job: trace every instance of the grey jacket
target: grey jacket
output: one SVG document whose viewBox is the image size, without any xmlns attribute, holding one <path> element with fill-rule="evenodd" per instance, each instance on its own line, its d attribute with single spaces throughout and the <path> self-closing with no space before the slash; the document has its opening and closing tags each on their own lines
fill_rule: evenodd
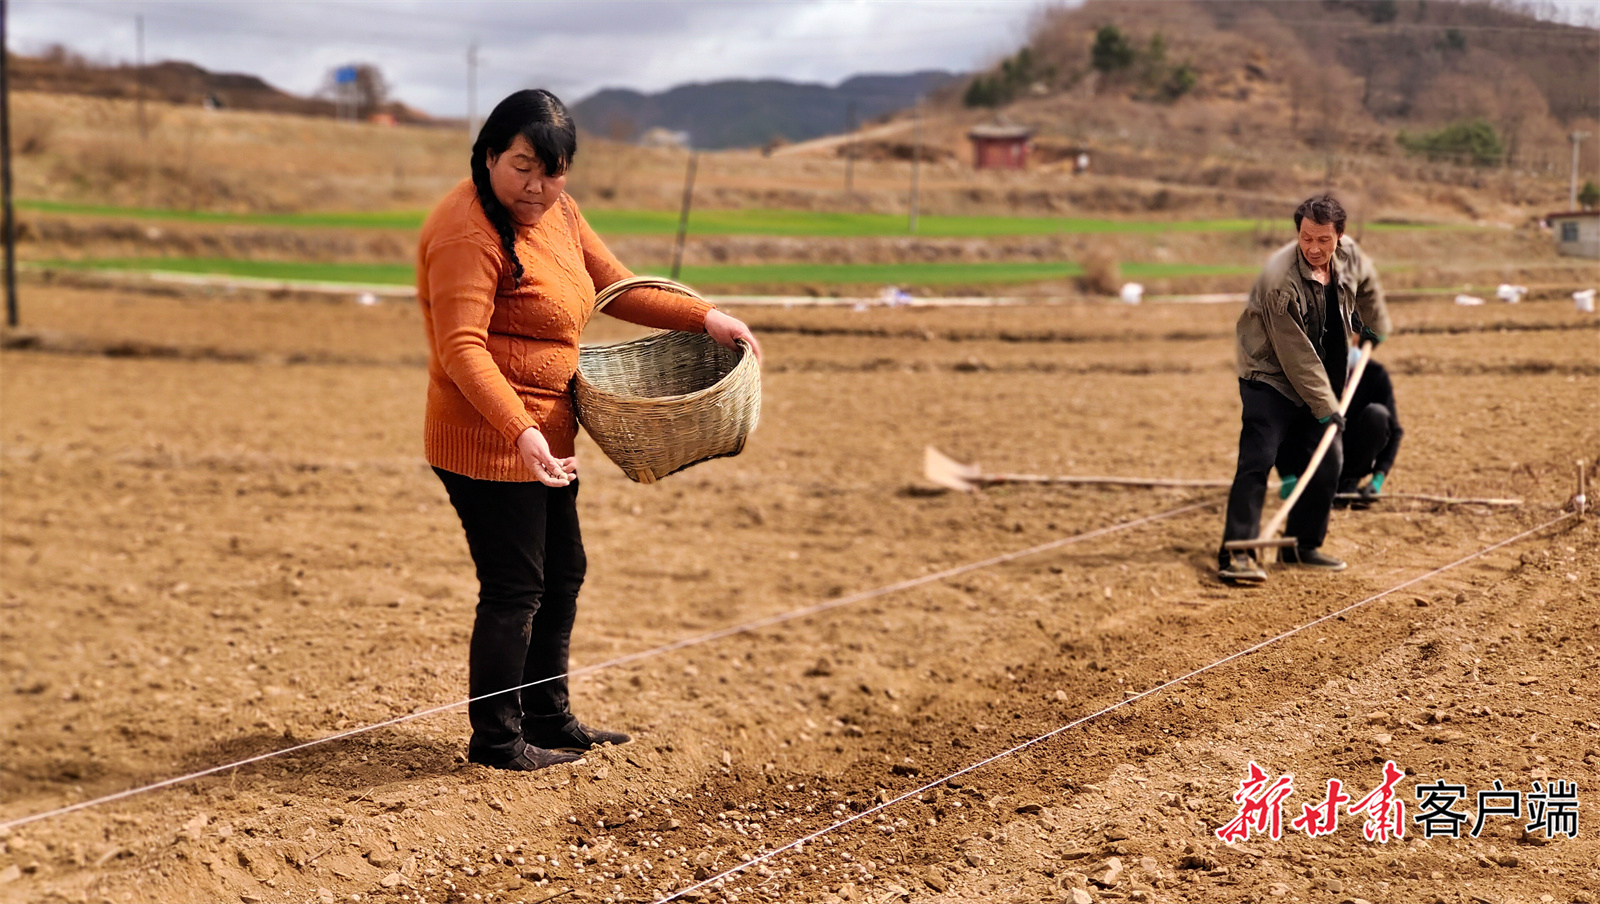
<svg viewBox="0 0 1600 904">
<path fill-rule="evenodd" d="M 1250 293 L 1247 304 L 1237 323 L 1237 367 L 1240 378 L 1269 384 L 1298 405 L 1306 403 L 1320 420 L 1336 410 L 1338 402 L 1318 354 L 1325 322 L 1324 292 L 1312 278 L 1312 269 L 1298 250 L 1298 242 L 1292 242 L 1271 255 Z M 1355 332 L 1351 312 L 1359 312 L 1361 325 L 1382 340 L 1392 329 L 1375 267 L 1352 238 L 1343 235 L 1333 258 L 1333 278 L 1338 282 L 1339 317 L 1349 332 Z"/>
</svg>

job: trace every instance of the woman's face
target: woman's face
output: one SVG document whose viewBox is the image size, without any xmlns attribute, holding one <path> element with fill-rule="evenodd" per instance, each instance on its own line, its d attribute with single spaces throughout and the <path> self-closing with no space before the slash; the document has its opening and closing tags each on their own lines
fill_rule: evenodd
<svg viewBox="0 0 1600 904">
<path fill-rule="evenodd" d="M 565 174 L 554 176 L 545 175 L 543 166 L 527 138 L 519 134 L 503 153 L 488 155 L 487 161 L 492 189 L 496 197 L 510 213 L 514 222 L 523 227 L 535 226 L 547 210 L 554 206 L 562 193 L 566 180 Z"/>
</svg>

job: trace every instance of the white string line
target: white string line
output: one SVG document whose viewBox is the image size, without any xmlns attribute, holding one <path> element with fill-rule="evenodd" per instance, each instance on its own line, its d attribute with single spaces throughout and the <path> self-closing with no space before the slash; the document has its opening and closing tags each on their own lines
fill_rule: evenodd
<svg viewBox="0 0 1600 904">
<path fill-rule="evenodd" d="M 884 586 L 839 597 L 808 607 L 705 633 L 531 682 L 400 716 L 392 719 L 351 729 L 322 738 L 93 799 L 0 823 L 1 831 L 184 783 L 211 775 L 465 706 L 482 700 L 560 679 L 585 675 L 728 637 L 746 633 L 908 589 L 1184 514 L 1215 505 L 1218 500 L 1211 500 L 1124 522 Z"/>
<path fill-rule="evenodd" d="M 1297 633 L 1343 615 L 1365 605 L 1487 554 L 1580 513 L 1570 512 L 1379 593 L 1301 625 L 1294 627 L 1266 640 L 1108 706 L 1028 741 L 996 754 L 826 827 L 657 900 L 653 904 L 665 904 L 768 860 L 784 852 L 802 848 L 806 843 L 1013 754 L 1040 743 L 1087 722 L 1262 649 Z"/>
</svg>

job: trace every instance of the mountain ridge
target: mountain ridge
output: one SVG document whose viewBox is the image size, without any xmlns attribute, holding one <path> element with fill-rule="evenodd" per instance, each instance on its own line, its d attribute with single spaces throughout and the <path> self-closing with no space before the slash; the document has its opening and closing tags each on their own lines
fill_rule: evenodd
<svg viewBox="0 0 1600 904">
<path fill-rule="evenodd" d="M 220 107 L 261 112 L 330 117 L 336 116 L 337 106 L 331 98 L 302 96 L 286 92 L 251 73 L 211 71 L 188 61 L 169 60 L 138 66 L 126 64 L 99 65 L 58 47 L 40 56 L 29 56 L 7 51 L 7 75 L 12 90 L 120 99 L 139 98 L 182 105 L 213 104 Z M 362 109 L 364 114 L 381 113 L 393 116 L 396 122 L 424 125 L 448 124 L 453 121 L 438 119 L 395 100 L 385 100 Z"/>
<path fill-rule="evenodd" d="M 734 79 L 689 83 L 653 93 L 614 88 L 603 89 L 572 105 L 572 112 L 580 127 L 594 134 L 624 141 L 633 141 L 652 128 L 688 132 L 692 146 L 707 149 L 759 146 L 775 141 L 797 141 L 845 131 L 849 127 L 852 104 L 857 124 L 912 106 L 920 98 L 958 81 L 965 76 L 942 70 L 925 70 L 902 74 L 864 73 L 831 85 L 775 79 Z"/>
</svg>

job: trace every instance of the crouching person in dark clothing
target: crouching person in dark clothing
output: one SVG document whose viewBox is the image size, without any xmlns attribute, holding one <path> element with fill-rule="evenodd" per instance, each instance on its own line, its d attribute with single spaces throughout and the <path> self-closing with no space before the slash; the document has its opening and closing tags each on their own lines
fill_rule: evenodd
<svg viewBox="0 0 1600 904">
<path fill-rule="evenodd" d="M 1404 431 L 1398 419 L 1392 383 L 1385 368 L 1370 359 L 1353 396 L 1343 438 L 1344 456 L 1335 505 L 1361 509 L 1369 507 L 1379 496 L 1388 474 L 1392 471 Z"/>
<path fill-rule="evenodd" d="M 1391 473 L 1404 432 L 1398 419 L 1392 384 L 1386 369 L 1375 360 L 1369 360 L 1362 379 L 1353 395 L 1342 438 L 1344 460 L 1333 505 L 1338 508 L 1366 509 L 1379 498 L 1387 477 Z M 1280 452 L 1276 468 L 1282 477 L 1279 496 L 1285 499 L 1290 495 L 1310 457 L 1310 451 L 1293 450 L 1293 454 Z M 1353 348 L 1349 354 L 1352 368 L 1359 352 Z"/>
<path fill-rule="evenodd" d="M 1237 325 L 1237 357 L 1242 414 L 1238 464 L 1227 507 L 1223 547 L 1219 549 L 1219 578 L 1229 583 L 1259 583 L 1267 576 L 1251 551 L 1228 551 L 1226 542 L 1257 538 L 1268 475 L 1275 466 L 1283 474 L 1293 461 L 1305 465 L 1329 422 L 1345 427 L 1337 405 L 1344 388 L 1350 333 L 1357 332 L 1352 315 L 1359 310 L 1363 336 L 1375 342 L 1387 335 L 1390 325 L 1375 267 L 1354 241 L 1343 233 L 1347 215 L 1338 201 L 1324 194 L 1307 200 L 1293 214 L 1299 238 L 1272 255 L 1255 283 Z M 1284 563 L 1330 571 L 1344 570 L 1345 563 L 1321 551 L 1342 466 L 1341 445 L 1334 443 L 1315 474 L 1300 477 L 1309 482 L 1285 526 L 1298 543 L 1281 554 Z"/>
</svg>

